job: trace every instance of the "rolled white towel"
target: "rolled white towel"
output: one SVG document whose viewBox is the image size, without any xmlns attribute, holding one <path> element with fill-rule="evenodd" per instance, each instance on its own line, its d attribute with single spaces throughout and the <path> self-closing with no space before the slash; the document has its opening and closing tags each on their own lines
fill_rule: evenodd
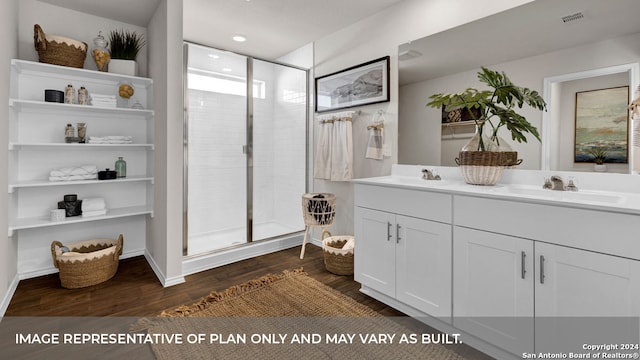
<svg viewBox="0 0 640 360">
<path fill-rule="evenodd" d="M 354 238 L 350 238 L 344 245 L 342 248 L 343 250 L 347 250 L 354 249 L 355 245 L 355 240 Z"/>
<path fill-rule="evenodd" d="M 74 168 L 68 167 L 64 167 L 66 168 L 55 169 L 50 171 L 50 176 L 58 177 L 62 176 L 66 176 L 70 175 Z"/>
<path fill-rule="evenodd" d="M 70 181 L 79 180 L 92 180 L 97 178 L 97 174 L 86 174 L 84 175 L 70 175 L 66 177 L 66 180 Z"/>
<path fill-rule="evenodd" d="M 82 208 L 83 214 L 86 212 L 100 211 L 105 209 L 106 208 L 106 204 L 104 198 L 86 198 L 82 200 Z"/>
<path fill-rule="evenodd" d="M 84 165 L 80 167 L 86 174 L 96 174 L 98 173 L 98 169 L 96 165 Z"/>
</svg>

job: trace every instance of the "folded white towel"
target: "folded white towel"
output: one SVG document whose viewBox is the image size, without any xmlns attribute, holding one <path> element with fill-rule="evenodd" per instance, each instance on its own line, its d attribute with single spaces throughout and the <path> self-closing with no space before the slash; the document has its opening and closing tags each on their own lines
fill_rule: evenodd
<svg viewBox="0 0 640 360">
<path fill-rule="evenodd" d="M 107 136 L 99 137 L 95 136 L 91 136 L 88 138 L 88 142 L 92 144 L 129 144 L 133 143 L 133 138 L 130 136 Z"/>
<path fill-rule="evenodd" d="M 51 176 L 49 177 L 49 181 L 64 181 L 85 180 L 93 180 L 97 178 L 97 174 L 87 174 L 85 175 L 71 175 L 55 176 Z"/>
<path fill-rule="evenodd" d="M 106 214 L 108 210 L 106 209 L 102 209 L 104 210 L 90 211 L 83 211 L 82 216 L 85 217 L 98 216 L 102 215 L 106 215 Z"/>
<path fill-rule="evenodd" d="M 106 206 L 104 198 L 84 198 L 86 199 L 82 199 L 82 208 L 83 214 L 86 212 L 99 211 L 103 210 L 107 207 Z"/>
<path fill-rule="evenodd" d="M 93 175 L 97 174 L 98 170 L 96 165 L 84 165 L 79 167 L 68 167 L 56 169 L 50 171 L 50 177 L 63 177 L 73 175 Z"/>
<path fill-rule="evenodd" d="M 134 142 L 131 140 L 89 140 L 88 143 L 93 144 L 131 144 Z"/>
</svg>

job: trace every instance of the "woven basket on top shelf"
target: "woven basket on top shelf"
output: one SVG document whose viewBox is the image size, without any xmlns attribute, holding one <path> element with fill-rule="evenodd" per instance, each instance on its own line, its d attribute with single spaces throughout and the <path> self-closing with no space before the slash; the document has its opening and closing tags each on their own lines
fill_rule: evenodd
<svg viewBox="0 0 640 360">
<path fill-rule="evenodd" d="M 336 197 L 334 194 L 326 193 L 307 193 L 302 196 L 302 209 L 304 220 L 306 226 L 330 226 L 333 222 L 335 216 L 336 202 Z"/>
<path fill-rule="evenodd" d="M 39 62 L 78 68 L 83 68 L 88 46 L 86 43 L 76 40 L 60 36 L 52 35 L 46 35 L 41 27 L 37 23 L 34 26 L 34 42 L 35 48 L 39 56 Z"/>
<path fill-rule="evenodd" d="M 331 236 L 330 232 L 323 229 L 322 236 L 324 263 L 327 270 L 332 273 L 338 275 L 352 275 L 354 272 L 354 247 L 344 247 L 350 240 L 354 240 L 354 236 Z M 329 237 L 325 238 L 328 233 Z"/>
<path fill-rule="evenodd" d="M 62 249 L 63 245 L 58 241 L 53 241 L 51 245 L 51 250 L 54 266 L 59 269 L 59 276 L 63 287 L 71 289 L 85 287 L 98 284 L 110 279 L 116 274 L 119 262 L 119 257 L 122 253 L 123 241 L 123 236 L 121 233 L 117 239 L 98 239 L 83 241 L 67 245 L 69 251 L 63 253 Z"/>
</svg>

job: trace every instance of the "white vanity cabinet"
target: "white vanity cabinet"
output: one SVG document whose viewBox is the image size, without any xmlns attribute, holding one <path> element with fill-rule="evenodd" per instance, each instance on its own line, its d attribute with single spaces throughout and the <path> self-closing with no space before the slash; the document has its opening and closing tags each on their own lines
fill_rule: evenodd
<svg viewBox="0 0 640 360">
<path fill-rule="evenodd" d="M 603 202 L 587 201 L 582 202 L 556 201 L 561 193 L 543 194 L 539 197 L 506 194 L 498 188 L 472 186 L 456 182 L 431 183 L 420 179 L 421 168 L 404 166 L 396 176 L 355 180 L 355 280 L 362 284 L 361 291 L 422 321 L 439 330 L 449 333 L 461 333 L 464 342 L 499 359 L 518 359 L 527 354 L 581 352 L 583 344 L 622 343 L 636 344 L 639 331 L 640 303 L 640 208 L 634 194 L 613 194 Z M 578 192 L 586 200 L 587 192 Z M 531 178 L 531 174 L 523 174 L 524 178 Z"/>
<path fill-rule="evenodd" d="M 624 342 L 619 333 L 638 334 L 638 321 L 627 323 L 616 321 L 610 339 L 606 339 L 602 334 L 607 332 L 606 322 L 613 318 L 632 319 L 640 316 L 640 261 L 621 257 L 603 254 L 544 243 L 536 242 L 534 263 L 536 267 L 535 278 L 536 349 L 547 349 L 551 351 L 559 349 L 568 342 L 567 338 L 576 333 L 585 333 L 585 329 L 593 329 L 592 339 Z M 562 320 L 566 317 L 577 319 L 586 318 L 584 326 L 577 332 L 578 323 L 568 323 Z M 620 326 L 630 325 L 629 330 L 621 330 Z M 576 338 L 574 344 L 580 341 Z"/>
<path fill-rule="evenodd" d="M 425 193 L 412 195 L 409 190 L 373 187 L 365 185 L 356 185 L 355 230 L 356 246 L 354 264 L 354 278 L 363 285 L 406 304 L 425 313 L 450 323 L 451 311 L 451 227 L 449 221 L 451 199 L 450 195 Z M 417 204 L 433 204 L 432 210 L 426 210 L 421 206 L 414 206 Z"/>
<path fill-rule="evenodd" d="M 18 235 L 18 270 L 22 277 L 34 276 L 53 271 L 49 248 L 52 240 L 59 240 L 64 243 L 94 237 L 111 237 L 125 232 L 125 253 L 135 250 L 139 254 L 144 247 L 147 215 L 153 215 L 153 142 L 154 136 L 153 81 L 149 79 L 14 59 L 11 63 L 11 78 L 8 127 L 9 159 L 8 179 L 9 183 L 9 236 Z M 118 95 L 118 87 L 124 83 L 131 85 L 136 93 L 127 101 L 117 97 L 118 107 L 111 107 L 44 102 L 44 90 L 49 89 L 64 91 L 69 83 L 77 90 L 83 85 L 91 94 Z M 78 199 L 104 197 L 107 209 L 106 215 L 69 217 L 61 221 L 50 221 L 49 210 L 55 209 L 65 194 L 78 194 Z M 127 177 L 113 180 L 93 180 L 48 181 L 50 172 L 55 169 L 95 165 L 99 170 L 114 169 L 117 158 L 122 156 L 127 163 Z M 132 136 L 133 143 L 117 144 L 65 143 L 65 128 L 68 123 L 77 128 L 77 123 L 86 123 L 86 136 Z M 143 109 L 131 107 L 137 101 Z"/>
<path fill-rule="evenodd" d="M 639 259 L 601 253 L 600 243 L 605 242 L 609 252 L 638 256 L 635 233 L 637 218 L 632 215 L 607 213 L 589 210 L 561 208 L 544 205 L 468 197 L 456 196 L 454 202 L 454 305 L 454 326 L 514 354 L 562 349 L 568 342 L 567 336 L 577 333 L 569 330 L 571 321 L 560 320 L 564 318 L 593 317 L 640 317 L 640 263 Z M 581 228 L 567 229 L 576 233 L 586 249 L 577 249 L 563 244 L 575 244 L 575 237 L 565 238 L 559 233 L 550 233 L 548 229 L 560 229 L 582 222 Z M 610 228 L 616 232 L 606 239 L 599 238 L 601 222 L 588 222 L 588 218 L 610 217 Z"/>
<path fill-rule="evenodd" d="M 453 325 L 458 328 L 483 340 L 516 354 L 533 351 L 534 317 L 534 293 L 533 280 L 535 275 L 533 266 L 534 250 L 533 241 L 499 234 L 456 226 L 454 230 L 453 309 Z"/>
</svg>

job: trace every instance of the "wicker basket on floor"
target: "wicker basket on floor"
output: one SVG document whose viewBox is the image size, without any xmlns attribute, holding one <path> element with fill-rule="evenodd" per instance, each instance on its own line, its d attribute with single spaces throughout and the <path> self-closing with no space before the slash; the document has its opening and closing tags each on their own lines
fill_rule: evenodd
<svg viewBox="0 0 640 360">
<path fill-rule="evenodd" d="M 67 245 L 68 251 L 63 252 L 63 244 L 58 241 L 53 241 L 51 245 L 51 252 L 53 259 L 54 266 L 59 269 L 59 275 L 62 287 L 71 289 L 80 288 L 95 285 L 110 279 L 116 274 L 119 262 L 119 257 L 122 253 L 123 243 L 123 236 L 121 233 L 117 239 L 97 239 L 78 242 Z"/>
<path fill-rule="evenodd" d="M 331 236 L 331 233 L 325 229 L 323 229 L 322 238 L 324 261 L 326 269 L 330 272 L 337 275 L 352 275 L 354 272 L 354 249 L 343 249 L 343 246 L 354 236 Z M 329 237 L 325 238 L 328 233 Z"/>
<path fill-rule="evenodd" d="M 76 40 L 60 36 L 52 35 L 46 35 L 41 27 L 37 23 L 34 26 L 34 42 L 35 48 L 39 56 L 39 62 L 78 68 L 83 68 L 88 46 L 86 43 Z"/>
</svg>

